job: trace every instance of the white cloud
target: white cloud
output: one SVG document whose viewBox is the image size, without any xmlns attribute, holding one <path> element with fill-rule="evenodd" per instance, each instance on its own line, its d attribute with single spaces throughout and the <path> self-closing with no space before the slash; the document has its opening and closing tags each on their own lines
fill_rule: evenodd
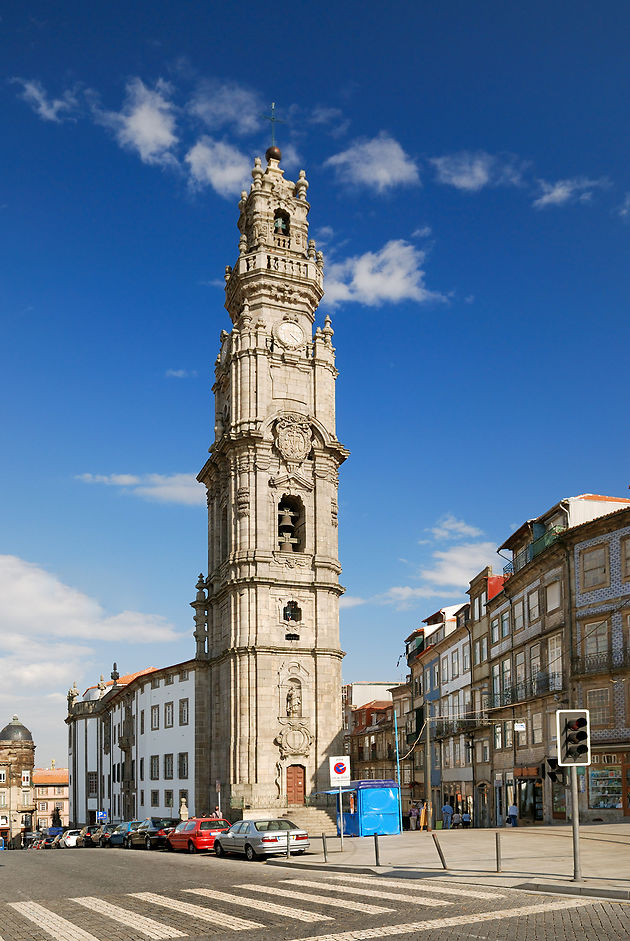
<svg viewBox="0 0 630 941">
<path fill-rule="evenodd" d="M 340 598 L 339 605 L 340 609 L 348 609 L 362 605 L 367 603 L 367 599 L 362 598 L 357 596 L 347 596 L 345 595 Z"/>
<path fill-rule="evenodd" d="M 205 500 L 205 490 L 196 480 L 194 475 L 181 473 L 169 475 L 151 474 L 140 475 L 120 474 L 101 475 L 88 473 L 76 475 L 76 479 L 87 483 L 118 487 L 127 492 L 153 502 L 170 503 L 194 506 L 203 504 Z"/>
<path fill-rule="evenodd" d="M 328 271 L 326 282 L 326 298 L 329 304 L 334 305 L 349 302 L 356 302 L 371 306 L 378 306 L 384 303 L 395 303 L 407 300 L 422 302 L 434 299 L 441 299 L 440 295 L 429 291 L 424 284 L 425 273 L 422 267 L 426 254 L 404 240 L 393 240 L 388 242 L 378 252 L 368 252 L 331 265 Z"/>
<path fill-rule="evenodd" d="M 78 109 L 79 105 L 77 99 L 76 90 L 65 90 L 60 98 L 51 99 L 40 82 L 36 80 L 27 80 L 14 77 L 13 82 L 20 85 L 22 89 L 20 97 L 29 104 L 38 116 L 44 120 L 60 123 L 65 119 L 70 119 Z"/>
<path fill-rule="evenodd" d="M 170 84 L 160 79 L 156 83 L 154 88 L 147 87 L 140 78 L 136 77 L 127 82 L 125 102 L 120 112 L 103 111 L 94 102 L 92 110 L 96 121 L 113 130 L 117 140 L 121 147 L 137 152 L 144 163 L 165 166 L 178 164 L 173 151 L 178 141 L 176 131 L 176 110 L 172 100 L 173 89 Z"/>
<path fill-rule="evenodd" d="M 200 83 L 188 106 L 190 113 L 202 120 L 207 126 L 215 130 L 224 127 L 229 127 L 239 134 L 249 134 L 255 132 L 260 127 L 263 109 L 257 93 L 234 82 L 223 82 L 207 80 Z"/>
<path fill-rule="evenodd" d="M 497 157 L 483 151 L 472 152 L 464 151 L 458 153 L 434 158 L 429 161 L 436 168 L 437 182 L 470 192 L 476 192 L 487 186 L 520 185 L 522 181 L 522 173 L 524 165 L 511 156 Z"/>
<path fill-rule="evenodd" d="M 630 220 L 630 192 L 626 193 L 623 201 L 617 210 L 618 215 L 625 220 Z"/>
<path fill-rule="evenodd" d="M 420 578 L 426 582 L 430 582 L 432 586 L 446 586 L 464 589 L 468 587 L 470 580 L 482 569 L 491 562 L 496 554 L 496 548 L 493 542 L 476 542 L 460 544 L 445 550 L 438 550 L 433 553 L 434 567 L 422 569 L 419 574 Z"/>
<path fill-rule="evenodd" d="M 240 193 L 247 185 L 251 170 L 251 161 L 235 147 L 222 141 L 217 141 L 208 136 L 203 136 L 186 155 L 185 160 L 189 168 L 192 185 L 198 187 L 209 185 L 222 196 L 227 197 Z"/>
<path fill-rule="evenodd" d="M 170 378 L 176 378 L 180 379 L 189 378 L 193 378 L 197 377 L 198 373 L 194 370 L 178 369 L 173 369 L 171 368 L 166 370 L 165 377 Z"/>
<path fill-rule="evenodd" d="M 345 117 L 341 109 L 334 107 L 317 106 L 310 114 L 310 123 L 323 127 L 332 137 L 340 137 L 347 131 L 350 125 L 350 120 Z"/>
<path fill-rule="evenodd" d="M 432 230 L 430 226 L 427 225 L 416 229 L 412 232 L 412 238 L 423 238 L 428 237 L 432 234 Z"/>
<path fill-rule="evenodd" d="M 344 151 L 327 159 L 324 165 L 333 168 L 341 182 L 352 185 L 362 185 L 382 193 L 395 186 L 403 184 L 416 184 L 420 183 L 418 169 L 414 161 L 403 149 L 399 143 L 385 132 L 381 132 L 378 136 L 370 140 L 360 140 Z"/>
<path fill-rule="evenodd" d="M 584 203 L 589 202 L 592 198 L 594 188 L 606 188 L 610 182 L 604 178 L 594 180 L 583 177 L 575 177 L 551 183 L 541 179 L 538 182 L 542 194 L 531 204 L 536 208 L 540 209 L 550 206 L 560 206 L 578 201 Z"/>
<path fill-rule="evenodd" d="M 64 660 L 82 660 L 90 650 L 73 639 L 79 639 L 90 642 L 95 640 L 128 641 L 131 636 L 136 643 L 151 643 L 177 640 L 180 636 L 166 619 L 159 615 L 130 611 L 108 615 L 99 602 L 80 591 L 65 584 L 56 576 L 37 565 L 10 555 L 1 555 L 0 560 L 0 618 L 3 658 L 16 661 L 16 669 L 33 661 L 47 663 L 48 670 L 61 669 Z M 42 654 L 42 643 L 47 651 L 46 659 Z M 52 638 L 66 638 L 62 642 Z M 7 678 L 6 668 L 2 675 Z"/>
<path fill-rule="evenodd" d="M 447 514 L 428 530 L 437 539 L 447 539 L 456 537 L 467 536 L 473 538 L 482 535 L 482 530 L 468 524 L 464 521 L 458 519 L 451 514 Z"/>
</svg>

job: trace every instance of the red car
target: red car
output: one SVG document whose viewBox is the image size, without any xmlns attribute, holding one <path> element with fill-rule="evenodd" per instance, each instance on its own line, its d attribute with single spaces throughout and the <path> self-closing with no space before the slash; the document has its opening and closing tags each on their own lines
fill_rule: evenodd
<svg viewBox="0 0 630 941">
<path fill-rule="evenodd" d="M 167 850 L 186 850 L 190 853 L 212 850 L 216 836 L 227 831 L 231 825 L 228 820 L 213 818 L 192 818 L 187 821 L 183 821 L 167 836 Z"/>
</svg>

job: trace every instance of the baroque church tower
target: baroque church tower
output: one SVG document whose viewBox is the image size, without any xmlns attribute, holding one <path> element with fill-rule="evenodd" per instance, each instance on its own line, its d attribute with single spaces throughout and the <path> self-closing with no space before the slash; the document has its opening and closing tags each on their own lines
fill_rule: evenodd
<svg viewBox="0 0 630 941">
<path fill-rule="evenodd" d="M 266 169 L 256 157 L 249 194 L 243 191 L 239 205 L 239 255 L 234 267 L 226 266 L 226 307 L 232 322 L 231 332 L 222 331 L 215 369 L 215 439 L 198 480 L 208 488 L 208 578 L 199 580 L 195 609 L 196 658 L 208 664 L 199 674 L 207 707 L 197 719 L 197 761 L 207 769 L 210 791 L 221 781 L 222 808 L 260 809 L 303 803 L 305 796 L 328 787 L 328 757 L 341 752 L 341 651 L 339 636 L 340 565 L 338 558 L 338 469 L 349 453 L 335 437 L 335 354 L 330 317 L 314 330 L 315 312 L 323 294 L 323 256 L 308 237 L 307 180 L 302 170 L 296 183 L 284 179 L 279 148 L 271 146 L 266 153 Z"/>
</svg>

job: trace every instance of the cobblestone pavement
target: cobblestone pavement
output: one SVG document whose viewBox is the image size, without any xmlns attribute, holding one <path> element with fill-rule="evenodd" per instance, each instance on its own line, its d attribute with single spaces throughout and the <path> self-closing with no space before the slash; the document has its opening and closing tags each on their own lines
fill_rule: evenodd
<svg viewBox="0 0 630 941">
<path fill-rule="evenodd" d="M 371 875 L 310 872 L 237 860 L 142 851 L 80 850 L 0 852 L 0 941 L 133 941 L 174 938 L 211 939 L 239 938 L 243 941 L 362 941 L 366 939 L 394 938 L 405 941 L 423 936 L 429 941 L 583 941 L 626 941 L 630 936 L 630 903 L 534 894 L 512 889 L 466 885 L 435 878 L 417 880 Z"/>
</svg>

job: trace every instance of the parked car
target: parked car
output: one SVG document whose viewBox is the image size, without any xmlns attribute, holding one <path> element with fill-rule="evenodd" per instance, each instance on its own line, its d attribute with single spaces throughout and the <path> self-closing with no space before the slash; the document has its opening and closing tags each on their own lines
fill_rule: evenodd
<svg viewBox="0 0 630 941">
<path fill-rule="evenodd" d="M 116 824 L 103 824 L 93 833 L 91 837 L 93 845 L 97 845 L 103 848 L 110 846 L 110 839 L 112 834 L 116 828 Z"/>
<path fill-rule="evenodd" d="M 149 817 L 142 821 L 138 827 L 130 832 L 128 838 L 132 848 L 141 846 L 149 850 L 158 847 L 164 847 L 166 844 L 166 838 L 175 828 L 180 822 L 180 818 L 175 818 Z"/>
<path fill-rule="evenodd" d="M 57 835 L 55 834 L 48 834 L 41 840 L 38 848 L 43 849 L 50 849 L 52 848 Z"/>
<path fill-rule="evenodd" d="M 182 821 L 168 836 L 166 842 L 167 850 L 186 850 L 190 853 L 211 850 L 214 846 L 215 838 L 229 829 L 231 825 L 228 820 L 213 818 L 192 818 L 186 821 Z"/>
<path fill-rule="evenodd" d="M 75 848 L 77 844 L 77 838 L 81 831 L 77 829 L 70 829 L 61 834 L 59 845 L 63 848 Z"/>
<path fill-rule="evenodd" d="M 137 828 L 142 821 L 140 820 L 133 821 L 126 821 L 118 825 L 111 834 L 109 839 L 109 843 L 112 847 L 117 846 L 126 848 L 130 848 L 130 842 L 129 837 L 130 831 Z"/>
<path fill-rule="evenodd" d="M 239 821 L 225 833 L 215 839 L 214 849 L 217 856 L 223 856 L 230 853 L 244 854 L 250 861 L 262 856 L 286 853 L 288 840 L 290 853 L 302 854 L 310 845 L 307 831 L 297 827 L 290 820 L 272 818 L 268 819 Z"/>
<path fill-rule="evenodd" d="M 95 845 L 92 840 L 92 834 L 96 832 L 100 827 L 100 825 L 94 824 L 85 826 L 81 829 L 77 838 L 76 845 L 78 847 L 92 847 Z"/>
</svg>

